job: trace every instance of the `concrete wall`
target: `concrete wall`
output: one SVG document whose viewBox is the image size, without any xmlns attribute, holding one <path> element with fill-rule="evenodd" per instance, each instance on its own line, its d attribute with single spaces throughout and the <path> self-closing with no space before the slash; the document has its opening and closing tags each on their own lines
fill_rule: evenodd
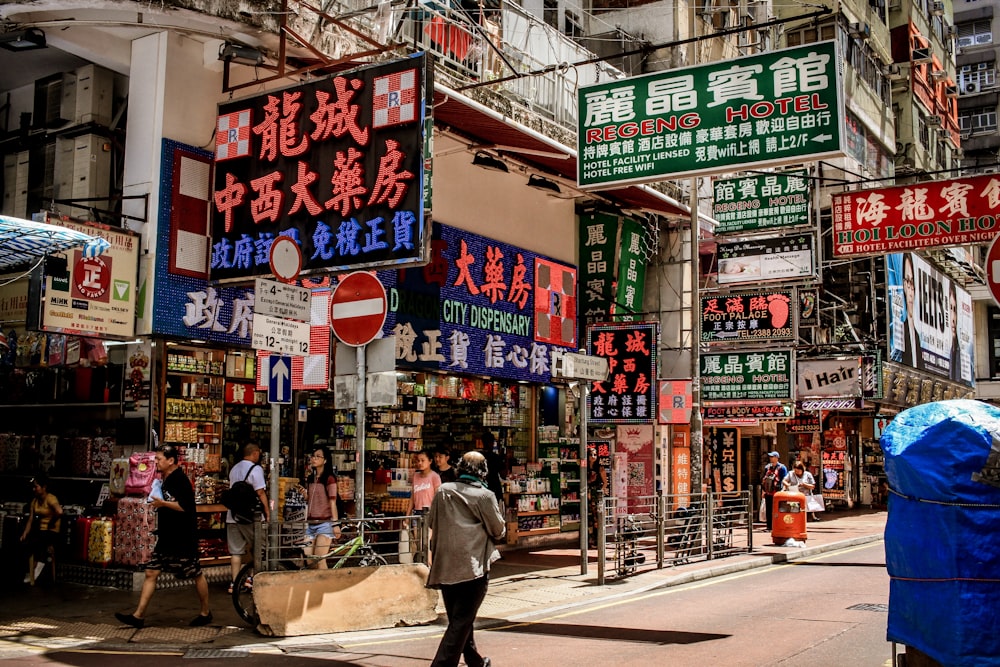
<svg viewBox="0 0 1000 667">
<path fill-rule="evenodd" d="M 438 591 L 425 588 L 428 570 L 424 564 L 410 565 L 390 565 L 374 568 L 261 572 L 254 577 L 254 597 L 260 619 L 260 632 L 272 636 L 294 636 L 365 630 L 431 623 L 437 619 Z"/>
</svg>

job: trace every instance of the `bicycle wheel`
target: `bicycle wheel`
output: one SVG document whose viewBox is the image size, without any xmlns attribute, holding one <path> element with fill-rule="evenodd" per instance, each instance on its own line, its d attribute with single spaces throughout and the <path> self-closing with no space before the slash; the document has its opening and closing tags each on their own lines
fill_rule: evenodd
<svg viewBox="0 0 1000 667">
<path fill-rule="evenodd" d="M 233 584 L 232 598 L 235 609 L 240 617 L 247 623 L 254 627 L 258 625 L 259 621 L 253 596 L 252 581 L 254 570 L 253 563 L 248 563 L 242 567 Z"/>
<path fill-rule="evenodd" d="M 375 567 L 389 564 L 387 561 L 382 555 L 377 552 L 369 545 L 365 544 L 359 551 L 356 556 L 360 559 L 358 563 L 360 567 Z"/>
</svg>

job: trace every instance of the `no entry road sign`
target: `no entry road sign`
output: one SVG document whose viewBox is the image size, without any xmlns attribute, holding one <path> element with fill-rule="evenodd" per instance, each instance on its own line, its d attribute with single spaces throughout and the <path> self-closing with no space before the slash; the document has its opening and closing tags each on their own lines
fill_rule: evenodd
<svg viewBox="0 0 1000 667">
<path fill-rule="evenodd" d="M 385 288 L 374 274 L 364 272 L 356 272 L 348 275 L 338 284 L 331 298 L 330 322 L 332 330 L 339 340 L 348 345 L 356 347 L 365 345 L 373 340 L 379 335 L 386 318 L 388 306 Z"/>
</svg>

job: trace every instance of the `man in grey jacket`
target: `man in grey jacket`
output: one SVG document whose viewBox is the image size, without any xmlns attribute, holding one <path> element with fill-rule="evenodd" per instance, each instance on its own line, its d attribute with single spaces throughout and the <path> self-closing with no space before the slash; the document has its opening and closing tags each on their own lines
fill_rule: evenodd
<svg viewBox="0 0 1000 667">
<path fill-rule="evenodd" d="M 431 667 L 456 667 L 462 655 L 468 667 L 490 667 L 491 661 L 478 653 L 473 632 L 475 618 L 487 592 L 490 566 L 501 557 L 494 544 L 505 537 L 506 527 L 495 496 L 484 484 L 487 474 L 487 464 L 482 452 L 472 451 L 466 453 L 456 465 L 457 481 L 443 484 L 435 495 L 427 519 L 431 535 L 432 562 L 426 586 L 441 589 L 449 622 Z"/>
</svg>

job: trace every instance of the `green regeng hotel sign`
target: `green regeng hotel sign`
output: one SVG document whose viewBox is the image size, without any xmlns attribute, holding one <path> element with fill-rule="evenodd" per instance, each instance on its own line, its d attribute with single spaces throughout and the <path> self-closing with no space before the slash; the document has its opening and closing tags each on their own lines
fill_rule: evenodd
<svg viewBox="0 0 1000 667">
<path fill-rule="evenodd" d="M 843 155 L 843 103 L 836 43 L 831 41 L 582 87 L 578 94 L 578 185 L 583 188 L 646 182 L 684 176 L 734 171 L 752 165 L 757 168 L 833 157 Z"/>
</svg>

